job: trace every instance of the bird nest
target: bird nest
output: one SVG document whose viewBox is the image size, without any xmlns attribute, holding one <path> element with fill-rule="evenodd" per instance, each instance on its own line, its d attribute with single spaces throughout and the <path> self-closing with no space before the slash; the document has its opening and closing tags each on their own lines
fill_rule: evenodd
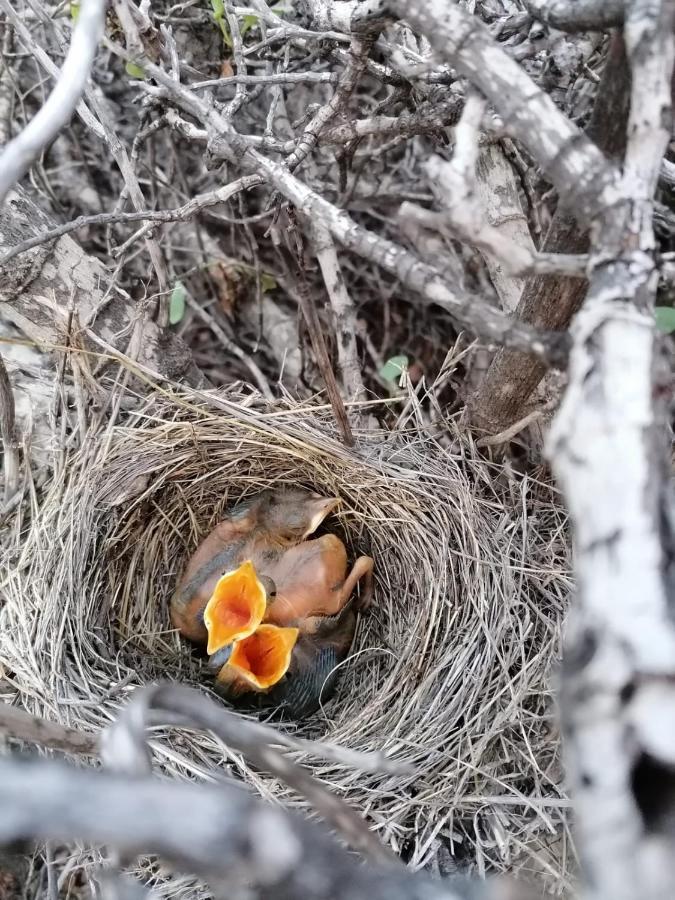
<svg viewBox="0 0 675 900">
<path fill-rule="evenodd" d="M 551 486 L 486 461 L 460 432 L 444 434 L 444 447 L 421 431 L 357 436 L 356 447 L 347 450 L 336 437 L 328 409 L 287 403 L 258 409 L 254 400 L 231 393 L 161 395 L 123 425 L 109 428 L 72 453 L 45 489 L 29 520 L 17 519 L 1 618 L 0 661 L 17 702 L 31 711 L 89 731 L 108 726 L 136 686 L 168 678 L 210 690 L 212 675 L 170 626 L 167 603 L 188 557 L 230 505 L 269 486 L 300 485 L 343 500 L 328 526 L 344 539 L 352 557 L 365 552 L 375 559 L 375 601 L 361 621 L 335 696 L 310 720 L 280 726 L 294 732 L 360 750 L 380 750 L 413 766 L 410 776 L 363 774 L 337 762 L 302 761 L 327 785 L 365 815 L 381 837 L 415 867 L 429 866 L 544 872 L 559 889 L 566 879 L 567 804 L 559 785 L 558 741 L 550 701 L 550 684 L 569 587 L 563 515 Z M 209 734 L 168 729 L 152 735 L 156 762 L 167 775 L 182 778 L 239 777 L 265 796 L 302 805 L 282 783 L 253 769 Z M 153 872 L 159 896 L 184 896 L 185 882 Z"/>
</svg>

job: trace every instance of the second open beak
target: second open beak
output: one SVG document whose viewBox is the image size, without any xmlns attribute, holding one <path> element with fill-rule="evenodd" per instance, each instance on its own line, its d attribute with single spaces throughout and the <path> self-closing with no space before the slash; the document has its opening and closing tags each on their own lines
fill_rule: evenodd
<svg viewBox="0 0 675 900">
<path fill-rule="evenodd" d="M 232 678 L 245 682 L 249 690 L 264 691 L 276 684 L 286 673 L 290 664 L 293 649 L 297 641 L 299 629 L 291 627 L 279 627 L 268 623 L 259 626 L 251 636 L 235 643 L 227 665 L 221 671 L 221 677 L 225 680 Z"/>
</svg>

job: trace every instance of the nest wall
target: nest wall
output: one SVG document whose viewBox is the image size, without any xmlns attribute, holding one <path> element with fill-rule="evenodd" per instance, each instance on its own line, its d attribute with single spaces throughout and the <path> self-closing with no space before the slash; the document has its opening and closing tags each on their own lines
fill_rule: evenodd
<svg viewBox="0 0 675 900">
<path fill-rule="evenodd" d="M 337 440 L 328 410 L 285 403 L 259 410 L 233 393 L 157 397 L 130 421 L 92 436 L 85 448 L 70 453 L 27 518 L 21 512 L 5 556 L 8 563 L 1 618 L 0 660 L 14 700 L 30 710 L 84 729 L 105 728 L 136 686 L 169 677 L 210 690 L 210 677 L 197 655 L 170 629 L 167 604 L 188 557 L 230 505 L 270 485 L 302 485 L 343 500 L 327 527 L 343 536 L 352 557 L 365 552 L 375 557 L 376 601 L 360 622 L 352 654 L 345 663 L 336 696 L 313 718 L 281 727 L 361 750 L 378 749 L 410 763 L 416 771 L 410 777 L 366 775 L 337 764 L 302 758 L 314 774 L 366 815 L 380 835 L 416 867 L 433 863 L 446 870 L 467 863 L 481 870 L 545 871 L 556 888 L 565 883 L 566 800 L 559 786 L 558 742 L 552 717 L 550 687 L 569 586 L 564 520 L 554 491 L 544 483 L 513 476 L 479 456 L 460 436 L 444 448 L 420 431 L 359 436 L 356 447 L 347 451 Z M 301 805 L 278 781 L 254 770 L 209 735 L 170 729 L 152 736 L 157 766 L 176 778 L 241 778 L 265 797 Z M 185 883 L 147 866 L 162 895 L 184 897 Z"/>
</svg>

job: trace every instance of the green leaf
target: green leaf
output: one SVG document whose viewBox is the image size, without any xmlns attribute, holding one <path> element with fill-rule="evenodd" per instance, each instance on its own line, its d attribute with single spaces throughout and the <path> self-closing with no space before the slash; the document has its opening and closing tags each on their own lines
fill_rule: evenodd
<svg viewBox="0 0 675 900">
<path fill-rule="evenodd" d="M 80 11 L 80 4 L 77 0 L 73 0 L 70 4 L 70 16 L 75 23 L 78 19 Z"/>
<path fill-rule="evenodd" d="M 655 307 L 655 317 L 658 330 L 665 334 L 669 334 L 675 332 L 675 309 L 670 307 Z"/>
<path fill-rule="evenodd" d="M 240 27 L 240 33 L 242 37 L 246 34 L 249 30 L 257 25 L 259 21 L 259 16 L 251 14 L 243 17 Z"/>
<path fill-rule="evenodd" d="M 211 4 L 213 12 L 214 18 L 222 33 L 225 44 L 231 49 L 232 47 L 232 41 L 225 15 L 224 3 L 223 0 L 211 0 Z"/>
<path fill-rule="evenodd" d="M 134 63 L 130 61 L 125 64 L 125 70 L 130 77 L 140 79 L 145 79 L 145 70 L 141 67 Z"/>
<path fill-rule="evenodd" d="M 175 284 L 170 297 L 169 316 L 169 322 L 173 325 L 178 324 L 183 318 L 185 313 L 186 305 L 187 290 L 182 282 L 179 279 Z"/>
<path fill-rule="evenodd" d="M 402 374 L 407 369 L 409 361 L 407 356 L 403 355 L 391 357 L 380 369 L 378 375 L 385 381 L 393 385 L 399 385 Z"/>
<path fill-rule="evenodd" d="M 263 272 L 261 276 L 261 287 L 263 294 L 273 290 L 277 289 L 277 283 L 273 276 L 267 273 Z"/>
</svg>

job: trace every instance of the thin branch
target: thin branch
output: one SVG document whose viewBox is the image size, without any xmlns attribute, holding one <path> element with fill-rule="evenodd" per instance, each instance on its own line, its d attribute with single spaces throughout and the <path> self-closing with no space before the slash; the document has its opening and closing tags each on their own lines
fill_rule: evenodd
<svg viewBox="0 0 675 900">
<path fill-rule="evenodd" d="M 347 401 L 365 401 L 366 394 L 358 357 L 356 312 L 342 274 L 335 246 L 329 231 L 319 223 L 309 222 L 308 226 L 311 239 L 322 274 L 332 309 L 336 332 L 338 359 Z"/>
<path fill-rule="evenodd" d="M 343 144 L 358 138 L 374 136 L 379 138 L 394 137 L 406 138 L 420 134 L 436 134 L 445 127 L 454 125 L 459 119 L 464 102 L 458 98 L 451 101 L 430 106 L 412 113 L 405 111 L 395 117 L 378 116 L 346 122 L 323 130 L 320 135 L 320 143 L 328 143 Z"/>
<path fill-rule="evenodd" d="M 265 178 L 306 216 L 322 222 L 338 242 L 358 255 L 374 262 L 400 280 L 402 284 L 429 302 L 440 305 L 472 332 L 487 340 L 532 353 L 555 365 L 564 363 L 567 356 L 568 340 L 566 335 L 540 332 L 514 321 L 476 295 L 459 293 L 442 279 L 438 273 L 399 246 L 361 227 L 344 212 L 313 191 L 288 171 L 287 167 L 265 156 L 247 144 L 218 112 L 185 87 L 175 82 L 159 67 L 144 61 L 148 74 L 164 87 L 178 105 L 208 126 L 210 141 L 229 161 Z M 114 51 L 125 57 L 125 52 L 116 46 Z"/>
<path fill-rule="evenodd" d="M 194 82 L 189 85 L 192 90 L 197 90 L 242 84 L 247 85 L 267 85 L 271 86 L 283 84 L 298 84 L 309 83 L 314 84 L 323 83 L 336 84 L 340 78 L 336 72 L 281 72 L 259 75 L 237 74 L 220 78 Z"/>
<path fill-rule="evenodd" d="M 287 168 L 292 172 L 303 162 L 319 141 L 319 137 L 322 131 L 340 112 L 344 110 L 365 68 L 365 63 L 371 44 L 370 39 L 362 39 L 353 37 L 350 46 L 350 59 L 338 82 L 335 92 L 327 104 L 321 107 L 304 130 L 294 152 L 290 154 L 286 161 Z"/>
<path fill-rule="evenodd" d="M 243 753 L 248 760 L 258 767 L 276 776 L 307 799 L 312 805 L 352 846 L 374 861 L 383 865 L 397 862 L 361 818 L 343 801 L 332 794 L 306 771 L 269 745 L 276 737 L 275 732 L 230 713 L 197 691 L 183 686 L 166 684 L 138 690 L 115 724 L 101 742 L 104 761 L 137 774 L 137 763 L 147 759 L 146 729 L 151 726 L 166 723 L 167 714 L 178 717 L 182 724 L 210 730 L 230 747 Z"/>
<path fill-rule="evenodd" d="M 103 31 L 105 0 L 83 0 L 68 52 L 57 81 L 46 102 L 20 134 L 6 145 L 0 156 L 0 206 L 4 201 L 9 191 L 29 169 L 32 163 L 70 120 L 83 94 Z"/>
<path fill-rule="evenodd" d="M 289 281 L 292 285 L 308 331 L 317 366 L 321 374 L 340 434 L 345 444 L 350 447 L 354 445 L 354 438 L 348 415 L 333 370 L 321 322 L 309 287 L 304 269 L 304 255 L 297 229 L 294 222 L 290 229 L 296 244 L 293 254 L 296 264 L 296 269 L 294 273 L 280 247 L 280 257 Z M 290 236 L 286 235 L 287 242 Z"/>
<path fill-rule="evenodd" d="M 164 223 L 189 220 L 204 209 L 227 201 L 240 191 L 247 190 L 262 183 L 262 178 L 254 176 L 246 176 L 215 190 L 194 197 L 180 207 L 166 210 L 142 210 L 135 212 L 102 213 L 80 217 L 50 229 L 18 244 L 7 251 L 0 259 L 0 266 L 4 265 L 16 256 L 42 244 L 58 239 L 62 236 L 85 227 L 141 221 Z"/>
<path fill-rule="evenodd" d="M 4 503 L 8 504 L 18 488 L 20 469 L 20 462 L 17 431 L 15 419 L 15 405 L 11 382 L 2 356 L 0 356 L 0 437 L 2 441 L 3 453 L 4 495 Z"/>
<path fill-rule="evenodd" d="M 226 333 L 210 313 L 206 310 L 187 292 L 186 302 L 190 310 L 207 325 L 219 341 L 223 349 L 239 359 L 249 371 L 251 376 L 257 385 L 263 397 L 270 401 L 274 401 L 274 395 L 264 374 L 258 366 Z"/>
<path fill-rule="evenodd" d="M 41 718 L 34 716 L 24 710 L 2 703 L 0 707 L 0 732 L 11 738 L 41 745 L 63 752 L 78 755 L 98 756 L 99 748 L 98 735 L 91 734 Z"/>
</svg>

